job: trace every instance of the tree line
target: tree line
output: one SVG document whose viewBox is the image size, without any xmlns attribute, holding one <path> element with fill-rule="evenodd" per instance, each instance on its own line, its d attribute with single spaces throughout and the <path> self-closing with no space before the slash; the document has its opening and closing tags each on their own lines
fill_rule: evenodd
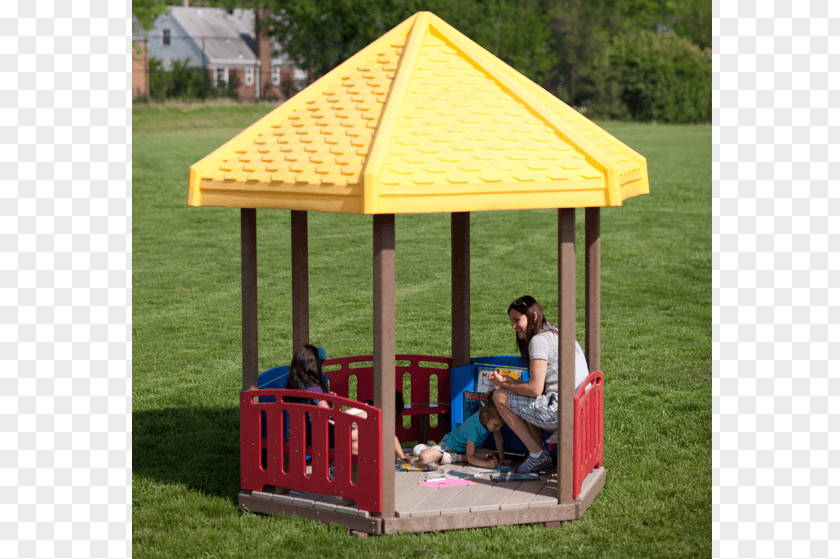
<svg viewBox="0 0 840 559">
<path fill-rule="evenodd" d="M 190 5 L 256 9 L 260 4 L 273 15 L 261 22 L 297 67 L 306 71 L 311 83 L 417 11 L 431 11 L 502 60 L 590 118 L 686 123 L 711 121 L 712 75 L 711 48 L 712 0 L 247 0 L 191 0 Z M 166 0 L 133 0 L 134 13 L 146 28 L 166 7 Z"/>
</svg>

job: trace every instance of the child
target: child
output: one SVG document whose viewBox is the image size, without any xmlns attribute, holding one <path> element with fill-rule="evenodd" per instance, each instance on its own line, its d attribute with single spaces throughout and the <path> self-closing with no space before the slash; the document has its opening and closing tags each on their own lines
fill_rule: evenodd
<svg viewBox="0 0 840 559">
<path fill-rule="evenodd" d="M 322 367 L 326 357 L 325 349 L 306 344 L 295 350 L 289 369 L 285 388 L 303 390 L 315 393 L 325 394 L 329 393 L 327 383 L 322 371 Z M 331 406 L 325 401 L 314 398 L 301 400 L 300 402 L 327 408 Z"/>
<path fill-rule="evenodd" d="M 398 423 L 404 408 L 404 400 L 402 394 L 399 390 L 395 390 L 395 413 Z M 395 434 L 394 439 L 394 447 L 395 453 L 398 459 L 404 462 L 409 462 L 410 458 L 405 455 L 398 438 Z M 354 426 L 351 434 L 352 454 L 358 454 L 358 433 Z M 363 418 L 367 417 L 366 412 L 357 408 L 347 408 L 344 412 Z M 365 403 L 369 405 L 373 405 L 373 400 L 366 400 Z"/>
<path fill-rule="evenodd" d="M 489 403 L 471 416 L 453 431 L 445 435 L 440 444 L 432 447 L 422 444 L 415 445 L 414 452 L 415 456 L 419 456 L 419 461 L 425 464 L 439 460 L 444 464 L 463 461 L 465 457 L 468 463 L 478 467 L 495 468 L 500 464 L 505 464 L 509 462 L 504 457 L 504 448 L 503 439 L 500 430 L 504 423 L 491 398 Z M 479 448 L 486 439 L 489 433 L 493 433 L 499 458 L 494 457 L 491 450 Z"/>
</svg>

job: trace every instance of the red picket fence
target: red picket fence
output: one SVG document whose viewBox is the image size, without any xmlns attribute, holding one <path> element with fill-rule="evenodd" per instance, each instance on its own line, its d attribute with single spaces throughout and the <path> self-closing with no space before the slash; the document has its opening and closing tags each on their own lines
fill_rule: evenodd
<svg viewBox="0 0 840 559">
<path fill-rule="evenodd" d="M 573 497 L 577 498 L 580 493 L 582 482 L 593 468 L 603 466 L 604 439 L 603 432 L 603 413 L 604 409 L 603 394 L 603 372 L 597 371 L 591 373 L 579 387 L 574 398 L 574 440 Z"/>
<path fill-rule="evenodd" d="M 380 458 L 382 450 L 381 411 L 377 408 L 339 396 L 318 394 L 317 398 L 334 405 L 332 410 L 295 401 L 314 397 L 312 392 L 281 389 L 256 389 L 241 392 L 240 399 L 241 467 L 241 486 L 244 490 L 263 491 L 267 485 L 353 499 L 360 510 L 382 512 L 382 491 Z M 358 434 L 358 456 L 351 453 L 351 432 L 355 424 Z M 342 411 L 342 406 L 349 406 L 365 411 L 368 417 L 362 418 Z"/>
</svg>

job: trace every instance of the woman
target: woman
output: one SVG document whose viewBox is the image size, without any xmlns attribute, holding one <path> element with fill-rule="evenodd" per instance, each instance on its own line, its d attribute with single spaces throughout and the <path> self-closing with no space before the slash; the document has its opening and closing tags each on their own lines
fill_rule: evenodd
<svg viewBox="0 0 840 559">
<path fill-rule="evenodd" d="M 527 295 L 513 301 L 508 308 L 508 313 L 521 356 L 529 368 L 529 380 L 525 382 L 506 377 L 496 372 L 492 373 L 489 379 L 496 387 L 493 398 L 503 420 L 523 442 L 530 454 L 517 470 L 523 473 L 537 471 L 551 465 L 552 461 L 548 453 L 543 450 L 540 435 L 533 426 L 549 431 L 556 431 L 558 414 L 559 333 L 557 327 L 545 319 L 542 307 L 533 297 Z M 576 340 L 575 345 L 575 386 L 579 385 L 588 376 L 588 369 L 582 349 Z"/>
</svg>

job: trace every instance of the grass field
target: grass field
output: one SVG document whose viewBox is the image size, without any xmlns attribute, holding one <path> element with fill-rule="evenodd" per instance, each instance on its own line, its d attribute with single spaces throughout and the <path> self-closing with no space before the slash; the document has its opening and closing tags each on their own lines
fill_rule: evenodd
<svg viewBox="0 0 840 559">
<path fill-rule="evenodd" d="M 240 512 L 237 508 L 239 481 L 238 399 L 241 380 L 239 210 L 185 206 L 188 167 L 268 111 L 270 106 L 138 107 L 133 112 L 133 487 L 133 557 L 521 557 L 704 557 L 712 554 L 712 376 L 711 127 L 599 123 L 648 159 L 652 193 L 602 211 L 602 368 L 605 373 L 605 461 L 608 483 L 581 520 L 548 531 L 540 525 L 356 539 L 344 528 Z M 528 292 L 542 303 L 550 319 L 556 319 L 556 210 L 519 212 L 477 212 L 471 218 L 472 355 L 515 354 L 514 338 L 504 311 L 511 300 Z M 335 356 L 372 353 L 372 225 L 370 217 L 312 213 L 309 219 L 311 338 Z M 448 355 L 450 339 L 449 215 L 397 215 L 397 348 L 398 352 Z M 259 210 L 258 219 L 260 370 L 290 362 L 291 352 L 290 212 Z M 583 342 L 583 211 L 578 211 L 578 337 Z"/>
</svg>

